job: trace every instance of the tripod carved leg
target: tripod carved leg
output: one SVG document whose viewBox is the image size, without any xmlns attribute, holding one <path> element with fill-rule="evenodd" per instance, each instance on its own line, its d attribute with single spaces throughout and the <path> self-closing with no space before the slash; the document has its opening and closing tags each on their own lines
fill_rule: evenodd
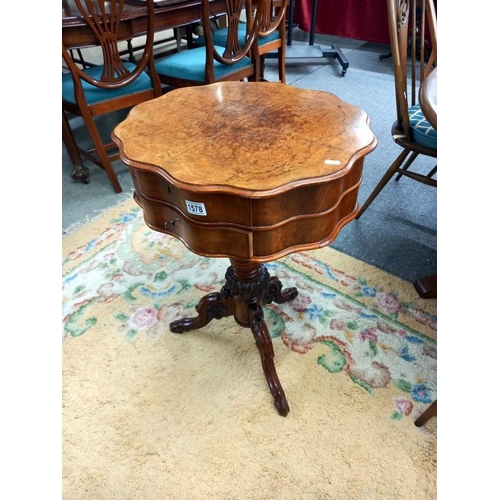
<svg viewBox="0 0 500 500">
<path fill-rule="evenodd" d="M 291 287 L 286 289 L 282 289 L 283 286 L 280 280 L 276 277 L 270 277 L 267 288 L 264 294 L 263 302 L 266 304 L 273 302 L 280 304 L 290 301 L 296 298 L 298 294 L 296 287 Z"/>
<path fill-rule="evenodd" d="M 187 331 L 204 327 L 212 320 L 233 315 L 236 322 L 240 325 L 251 329 L 260 354 L 263 370 L 278 413 L 282 416 L 286 416 L 289 412 L 289 406 L 275 368 L 273 344 L 263 314 L 262 305 L 272 302 L 283 303 L 294 299 L 298 293 L 295 287 L 282 290 L 282 284 L 277 277 L 270 277 L 268 272 L 264 265 L 252 262 L 242 262 L 231 259 L 231 265 L 226 272 L 226 282 L 221 291 L 204 296 L 196 306 L 197 316 L 193 317 L 180 319 L 170 323 L 170 330 L 174 333 L 182 333 Z"/>
<path fill-rule="evenodd" d="M 253 303 L 249 308 L 251 319 L 251 329 L 255 339 L 261 358 L 262 366 L 272 395 L 274 399 L 274 404 L 280 416 L 286 416 L 289 412 L 289 406 L 282 387 L 278 378 L 273 359 L 274 353 L 272 342 L 267 326 L 264 320 L 262 307 Z"/>
<path fill-rule="evenodd" d="M 196 310 L 199 316 L 188 318 L 183 318 L 170 323 L 170 330 L 174 333 L 183 333 L 187 331 L 204 327 L 213 319 L 220 319 L 234 314 L 235 307 L 233 298 L 226 293 L 224 289 L 220 292 L 211 293 L 203 297 L 197 305 Z"/>
</svg>

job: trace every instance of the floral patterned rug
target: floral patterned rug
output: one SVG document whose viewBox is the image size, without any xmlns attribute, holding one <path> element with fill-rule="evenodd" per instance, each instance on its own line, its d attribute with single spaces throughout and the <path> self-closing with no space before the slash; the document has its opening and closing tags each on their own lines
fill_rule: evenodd
<svg viewBox="0 0 500 500">
<path fill-rule="evenodd" d="M 63 482 L 65 498 L 90 498 L 81 491 L 93 491 L 95 498 L 431 498 L 435 495 L 436 449 L 436 418 L 420 429 L 413 425 L 414 419 L 437 397 L 436 300 L 421 300 L 410 284 L 327 247 L 318 250 L 296 253 L 266 265 L 270 274 L 278 277 L 285 287 L 296 286 L 299 296 L 286 304 L 268 304 L 263 311 L 274 344 L 276 369 L 291 408 L 287 418 L 277 416 L 260 364 L 260 358 L 250 331 L 237 325 L 231 317 L 212 321 L 205 328 L 181 335 L 172 334 L 167 327 L 172 320 L 197 314 L 194 309 L 202 295 L 221 290 L 229 260 L 199 257 L 174 238 L 151 230 L 144 222 L 141 209 L 130 199 L 63 238 Z M 197 477 L 194 489 L 185 489 L 189 476 Z M 228 473 L 227 467 L 235 467 L 236 477 Z M 275 485 L 277 476 L 289 482 Z"/>
</svg>

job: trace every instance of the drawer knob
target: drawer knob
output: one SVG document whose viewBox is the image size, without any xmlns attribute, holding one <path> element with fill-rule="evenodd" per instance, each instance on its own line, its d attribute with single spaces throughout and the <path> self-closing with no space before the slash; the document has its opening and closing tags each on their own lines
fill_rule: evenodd
<svg viewBox="0 0 500 500">
<path fill-rule="evenodd" d="M 173 219 L 164 223 L 164 228 L 167 230 L 173 229 L 175 226 L 176 222 L 178 222 L 182 219 L 176 218 L 178 219 Z"/>
</svg>

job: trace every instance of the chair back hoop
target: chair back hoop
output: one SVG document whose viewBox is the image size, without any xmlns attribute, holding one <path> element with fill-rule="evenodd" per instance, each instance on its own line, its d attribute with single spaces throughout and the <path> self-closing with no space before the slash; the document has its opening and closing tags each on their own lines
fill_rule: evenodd
<svg viewBox="0 0 500 500">
<path fill-rule="evenodd" d="M 412 106 L 418 103 L 418 91 L 421 83 L 425 77 L 437 64 L 437 19 L 433 0 L 387 0 L 389 32 L 395 79 L 395 90 L 398 126 L 404 131 L 407 139 L 412 140 L 412 135 L 408 110 Z M 408 60 L 411 64 L 408 69 Z"/>
<path fill-rule="evenodd" d="M 222 64 L 229 65 L 237 63 L 245 57 L 249 55 L 256 39 L 259 25 L 250 21 L 246 23 L 246 33 L 245 42 L 242 47 L 239 42 L 238 30 L 242 13 L 245 10 L 249 20 L 250 19 L 252 10 L 252 0 L 225 0 L 225 5 L 227 17 L 227 26 L 228 34 L 224 51 L 222 55 L 217 52 L 214 48 L 210 26 L 210 0 L 202 0 L 202 19 L 204 35 L 206 40 L 205 44 L 207 56 L 207 73 L 213 65 L 214 60 Z M 257 5 L 256 16 L 262 17 L 264 9 L 268 8 L 270 0 L 258 0 Z"/>
<path fill-rule="evenodd" d="M 266 37 L 272 34 L 281 24 L 285 16 L 288 5 L 288 0 L 270 0 L 268 9 L 262 9 L 262 16 L 259 18 L 255 17 L 255 21 L 258 23 L 259 27 L 258 35 L 261 37 Z M 276 8 L 279 8 L 278 14 L 275 15 Z"/>
<path fill-rule="evenodd" d="M 429 61 L 428 65 L 430 69 L 437 66 L 437 47 L 438 49 L 437 40 L 437 16 L 435 6 L 433 0 L 425 0 L 426 14 L 427 21 L 429 30 L 429 35 L 431 42 L 432 52 L 431 54 L 432 60 Z"/>
<path fill-rule="evenodd" d="M 62 50 L 63 58 L 73 77 L 75 88 L 80 85 L 80 79 L 100 88 L 111 89 L 118 89 L 131 84 L 147 67 L 152 68 L 154 32 L 154 0 L 146 0 L 147 16 L 147 26 L 146 39 L 142 55 L 132 71 L 126 68 L 119 54 L 118 42 L 134 38 L 134 34 L 124 32 L 121 28 L 121 21 L 126 0 L 75 0 L 75 4 L 96 37 L 96 47 L 101 47 L 103 59 L 103 71 L 100 79 L 91 77 L 76 65 L 69 52 L 63 45 Z M 154 81 L 155 86 L 160 86 L 159 82 Z"/>
</svg>

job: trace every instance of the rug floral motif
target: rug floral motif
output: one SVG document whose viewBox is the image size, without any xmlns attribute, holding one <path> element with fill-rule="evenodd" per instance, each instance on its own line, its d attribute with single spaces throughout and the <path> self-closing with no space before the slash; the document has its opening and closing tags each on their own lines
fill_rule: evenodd
<svg viewBox="0 0 500 500">
<path fill-rule="evenodd" d="M 297 355 L 313 354 L 319 343 L 328 348 L 317 359 L 318 370 L 326 370 L 334 376 L 344 374 L 374 398 L 378 389 L 394 385 L 401 395 L 393 399 L 394 407 L 388 418 L 397 420 L 410 415 L 416 403 L 428 405 L 436 398 L 436 371 L 437 367 L 436 316 L 431 303 L 424 304 L 415 294 L 411 297 L 393 286 L 394 279 L 380 279 L 391 276 L 362 264 L 355 276 L 336 268 L 336 251 L 328 247 L 308 252 L 299 252 L 265 265 L 271 274 L 279 277 L 285 287 L 296 286 L 299 292 L 298 298 L 284 304 L 268 304 L 263 311 L 272 338 L 283 343 Z M 111 218 L 92 239 L 67 252 L 63 264 L 63 341 L 82 336 L 100 322 L 105 322 L 109 333 L 122 336 L 124 342 L 132 342 L 139 336 L 172 335 L 168 326 L 170 322 L 181 317 L 196 315 L 195 306 L 203 295 L 220 290 L 224 283 L 224 274 L 230 262 L 226 259 L 210 259 L 192 253 L 177 239 L 150 229 L 144 222 L 141 208 L 133 205 L 128 207 L 117 217 Z M 101 304 L 114 304 L 113 317 L 103 317 L 94 311 Z"/>
</svg>

